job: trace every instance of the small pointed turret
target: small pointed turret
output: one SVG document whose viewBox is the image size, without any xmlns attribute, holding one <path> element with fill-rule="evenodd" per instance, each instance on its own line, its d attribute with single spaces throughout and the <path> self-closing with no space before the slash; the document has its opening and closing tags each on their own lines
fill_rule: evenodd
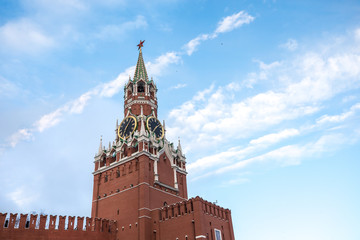
<svg viewBox="0 0 360 240">
<path fill-rule="evenodd" d="M 100 143 L 99 147 L 98 154 L 101 154 L 103 146 L 102 148 L 102 134 L 100 138 Z"/>
<path fill-rule="evenodd" d="M 181 152 L 182 154 L 182 149 L 180 141 L 180 137 L 179 136 L 178 143 L 177 150 Z"/>
<path fill-rule="evenodd" d="M 166 133 L 165 120 L 163 120 L 163 124 L 164 134 L 164 139 L 166 137 Z"/>
<path fill-rule="evenodd" d="M 117 142 L 119 140 L 118 131 L 119 126 L 118 119 L 116 121 L 115 136 L 115 141 Z"/>
</svg>

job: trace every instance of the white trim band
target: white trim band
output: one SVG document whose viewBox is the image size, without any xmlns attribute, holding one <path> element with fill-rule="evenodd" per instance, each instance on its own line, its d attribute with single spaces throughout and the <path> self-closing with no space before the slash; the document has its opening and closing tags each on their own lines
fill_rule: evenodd
<svg viewBox="0 0 360 240">
<path fill-rule="evenodd" d="M 199 235 L 195 237 L 197 239 L 202 238 L 206 239 L 206 236 L 203 235 Z"/>
</svg>

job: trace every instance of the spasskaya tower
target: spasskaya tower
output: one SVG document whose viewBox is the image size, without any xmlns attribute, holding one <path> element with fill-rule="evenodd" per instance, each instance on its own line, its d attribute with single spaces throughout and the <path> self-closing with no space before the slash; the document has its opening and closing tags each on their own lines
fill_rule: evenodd
<svg viewBox="0 0 360 240">
<path fill-rule="evenodd" d="M 187 193 L 186 170 L 186 160 L 179 142 L 176 148 L 166 138 L 165 124 L 160 122 L 157 117 L 158 108 L 157 101 L 157 88 L 155 82 L 148 77 L 142 54 L 143 40 L 138 45 L 139 54 L 133 79 L 130 78 L 124 88 L 124 117 L 120 124 L 116 123 L 116 138 L 107 148 L 103 147 L 101 139 L 98 153 L 95 157 L 95 164 L 92 206 L 92 217 L 109 219 L 117 221 L 117 239 L 136 240 L 203 239 L 221 240 L 234 239 L 230 210 L 222 208 L 199 197 L 188 199 Z"/>
</svg>

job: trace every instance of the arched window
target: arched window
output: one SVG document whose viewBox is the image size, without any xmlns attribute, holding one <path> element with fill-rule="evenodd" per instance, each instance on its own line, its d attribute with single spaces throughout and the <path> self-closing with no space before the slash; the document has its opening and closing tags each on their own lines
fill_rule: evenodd
<svg viewBox="0 0 360 240">
<path fill-rule="evenodd" d="M 143 83 L 142 81 L 138 83 L 138 92 L 141 93 L 145 92 L 145 90 L 144 81 Z"/>
<path fill-rule="evenodd" d="M 129 97 L 132 93 L 133 89 L 133 84 L 130 84 L 127 89 L 127 94 Z"/>
</svg>

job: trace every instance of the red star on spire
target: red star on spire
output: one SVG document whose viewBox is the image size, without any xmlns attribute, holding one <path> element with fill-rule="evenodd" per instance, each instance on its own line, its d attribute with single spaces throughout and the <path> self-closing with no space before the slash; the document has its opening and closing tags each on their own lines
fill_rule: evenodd
<svg viewBox="0 0 360 240">
<path fill-rule="evenodd" d="M 143 42 L 144 44 L 145 40 L 141 41 L 140 39 L 140 43 L 136 46 L 138 46 L 138 50 L 140 50 L 143 46 Z"/>
</svg>

